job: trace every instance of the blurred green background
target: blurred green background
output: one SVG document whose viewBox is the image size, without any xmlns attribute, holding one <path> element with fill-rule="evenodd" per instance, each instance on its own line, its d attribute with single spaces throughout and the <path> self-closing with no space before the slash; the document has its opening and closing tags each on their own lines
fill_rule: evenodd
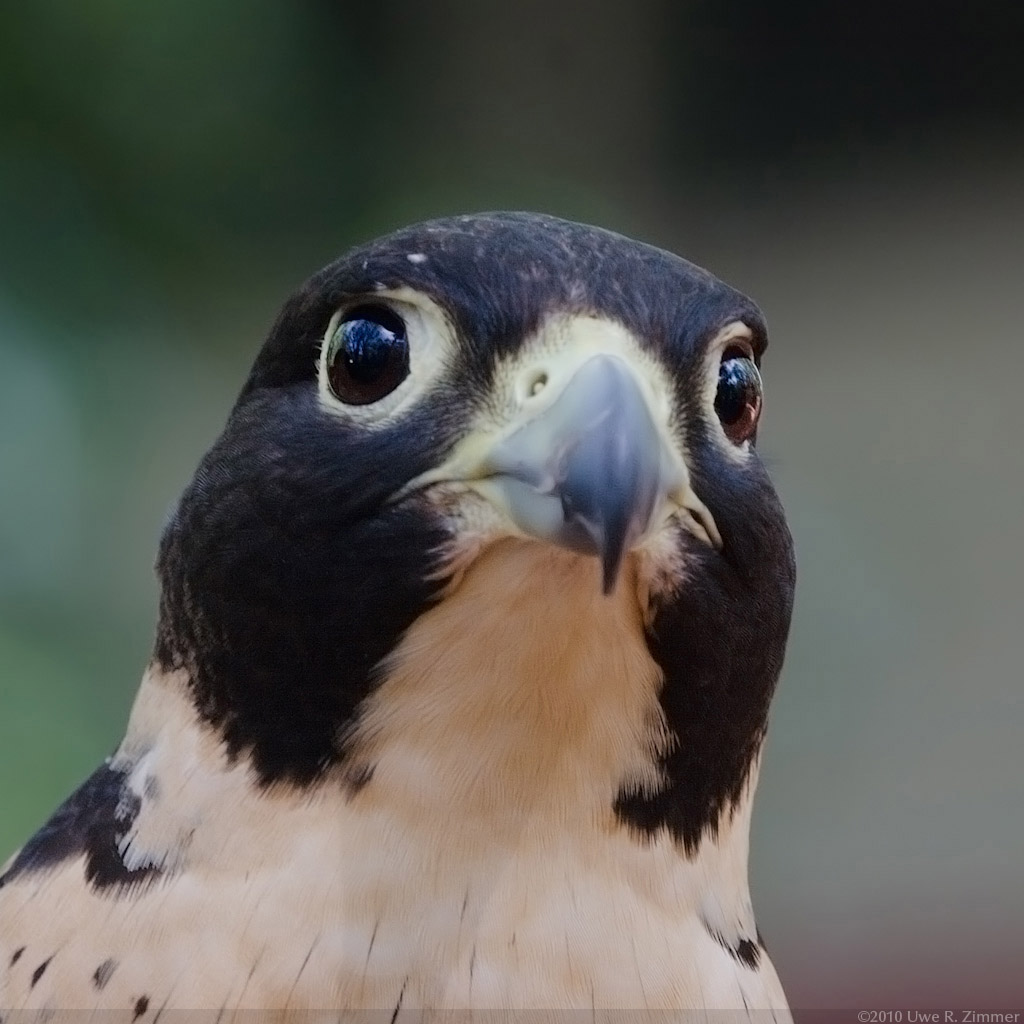
<svg viewBox="0 0 1024 1024">
<path fill-rule="evenodd" d="M 465 0 L 377 5 L 256 0 L 186 0 L 164 5 L 36 0 L 0 10 L 0 860 L 117 744 L 151 641 L 157 595 L 151 566 L 164 515 L 220 427 L 275 310 L 298 282 L 353 243 L 423 216 L 490 208 L 533 208 L 603 224 L 681 252 L 756 297 L 772 324 L 763 443 L 798 539 L 801 580 L 789 660 L 775 708 L 754 829 L 752 880 L 760 924 L 795 1007 L 1024 1006 L 1024 714 L 1022 700 L 1024 458 L 1020 447 L 1024 192 L 1023 7 L 1004 3 L 866 2 L 855 4 L 713 0 L 492 4 Z"/>
</svg>

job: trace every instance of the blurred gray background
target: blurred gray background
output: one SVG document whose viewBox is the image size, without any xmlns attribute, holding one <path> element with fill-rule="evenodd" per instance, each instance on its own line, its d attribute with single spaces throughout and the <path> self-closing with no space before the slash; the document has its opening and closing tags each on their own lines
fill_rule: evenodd
<svg viewBox="0 0 1024 1024">
<path fill-rule="evenodd" d="M 753 892 L 761 927 L 795 1007 L 1024 1006 L 1024 714 L 1022 698 L 1024 458 L 1020 447 L 1024 197 L 1024 9 L 1019 5 L 867 0 L 858 5 L 714 0 L 494 4 L 460 0 L 382 5 L 260 0 L 187 0 L 165 5 L 37 0 L 0 10 L 0 857 L 13 850 L 118 741 L 152 638 L 156 592 L 151 566 L 164 515 L 221 425 L 275 311 L 294 286 L 350 244 L 427 215 L 492 208 L 533 208 L 609 226 L 682 253 L 757 298 L 772 325 L 761 445 L 791 515 L 802 576 L 788 663 L 775 707 L 752 843 Z"/>
</svg>

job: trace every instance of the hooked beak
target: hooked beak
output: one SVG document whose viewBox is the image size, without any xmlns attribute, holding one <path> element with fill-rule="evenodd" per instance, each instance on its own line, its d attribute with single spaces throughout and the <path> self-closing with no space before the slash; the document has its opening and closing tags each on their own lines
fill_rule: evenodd
<svg viewBox="0 0 1024 1024">
<path fill-rule="evenodd" d="M 444 465 L 413 482 L 419 485 L 437 480 L 462 481 L 503 511 L 523 533 L 601 559 L 603 593 L 612 593 L 626 554 L 680 507 L 688 512 L 687 526 L 710 545 L 721 548 L 721 540 L 710 513 L 691 490 L 686 466 L 664 430 L 660 430 L 635 373 L 623 359 L 609 353 L 591 354 L 570 370 L 560 391 L 552 395 L 548 386 L 535 398 L 527 397 L 514 423 L 497 437 L 470 436 Z"/>
</svg>

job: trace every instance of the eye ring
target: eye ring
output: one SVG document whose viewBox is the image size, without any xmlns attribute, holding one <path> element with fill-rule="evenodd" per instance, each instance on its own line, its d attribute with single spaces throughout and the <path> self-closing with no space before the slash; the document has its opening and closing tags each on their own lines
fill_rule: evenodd
<svg viewBox="0 0 1024 1024">
<path fill-rule="evenodd" d="M 736 445 L 742 444 L 755 435 L 763 403 L 763 386 L 760 374 L 751 352 L 747 348 L 733 345 L 724 351 L 720 364 L 718 383 L 714 404 L 716 413 L 727 437 Z"/>
<path fill-rule="evenodd" d="M 328 340 L 324 357 L 327 383 L 333 395 L 346 405 L 369 405 L 382 399 L 395 390 L 410 373 L 409 346 L 405 322 L 392 308 L 382 304 L 361 304 L 343 315 Z"/>
</svg>

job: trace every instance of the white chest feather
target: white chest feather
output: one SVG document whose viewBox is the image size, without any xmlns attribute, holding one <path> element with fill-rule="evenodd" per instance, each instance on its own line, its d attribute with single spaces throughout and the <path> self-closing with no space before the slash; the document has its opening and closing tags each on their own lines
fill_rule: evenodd
<svg viewBox="0 0 1024 1024">
<path fill-rule="evenodd" d="M 784 1008 L 784 997 L 766 956 L 750 967 L 728 949 L 755 932 L 745 876 L 751 785 L 743 802 L 689 859 L 668 835 L 642 841 L 615 819 L 612 802 L 624 783 L 658 786 L 657 756 L 669 742 L 658 702 L 659 671 L 647 652 L 633 582 L 602 598 L 595 564 L 536 545 L 510 542 L 480 556 L 450 596 L 417 622 L 393 656 L 348 745 L 352 754 L 341 771 L 311 792 L 255 789 L 245 763 L 227 766 L 215 735 L 197 723 L 180 678 L 151 675 L 145 680 L 118 760 L 132 764 L 132 787 L 143 799 L 141 812 L 121 848 L 126 864 L 162 866 L 162 879 L 133 896 L 95 893 L 84 884 L 81 860 L 28 877 L 0 894 L 0 1007 L 139 1007 L 225 1008 L 582 1009 Z M 28 979 L 47 955 L 53 958 L 35 985 Z M 501 561 L 502 591 L 495 594 L 493 559 Z M 100 987 L 95 974 L 107 961 L 114 965 Z M 538 599 L 541 562 L 550 589 Z M 6 970 L 14 949 L 26 951 Z"/>
</svg>

